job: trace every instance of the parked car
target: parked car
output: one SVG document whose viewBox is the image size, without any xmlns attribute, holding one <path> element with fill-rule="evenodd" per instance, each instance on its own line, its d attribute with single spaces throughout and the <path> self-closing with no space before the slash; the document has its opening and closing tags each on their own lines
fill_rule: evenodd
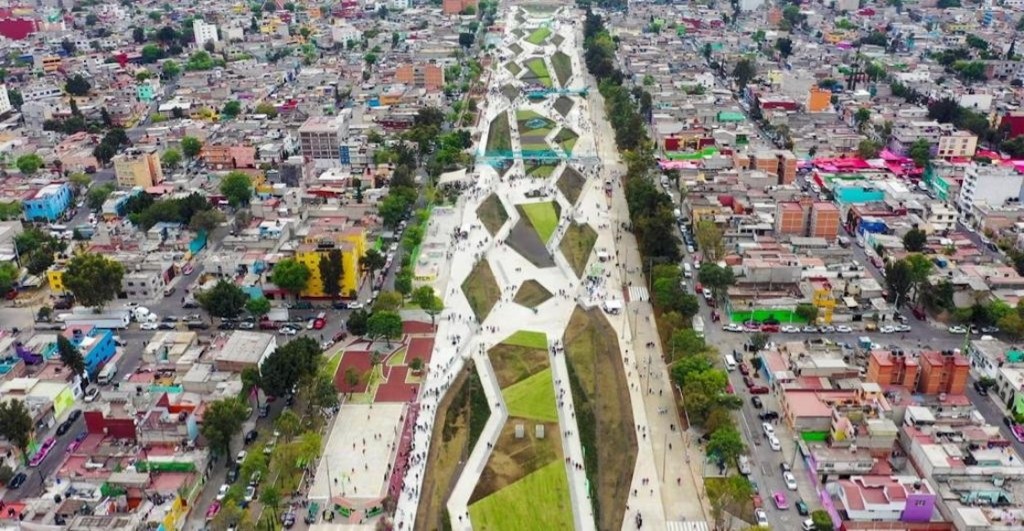
<svg viewBox="0 0 1024 531">
<path fill-rule="evenodd" d="M 278 329 L 278 333 L 283 335 L 292 336 L 298 334 L 297 330 L 288 326 L 283 326 Z"/>
<path fill-rule="evenodd" d="M 15 490 L 19 488 L 26 482 L 27 478 L 27 474 L 23 472 L 19 472 L 12 477 L 7 484 L 7 488 L 11 490 Z"/>
<path fill-rule="evenodd" d="M 952 334 L 967 334 L 967 328 L 963 326 L 958 325 L 954 325 L 947 328 L 947 331 Z"/>
<path fill-rule="evenodd" d="M 245 434 L 244 439 L 244 444 L 248 445 L 255 441 L 258 437 L 258 431 L 255 429 L 251 429 Z"/>
<path fill-rule="evenodd" d="M 248 486 L 245 490 L 243 502 L 243 506 L 247 506 L 255 499 L 256 495 L 256 489 L 252 486 Z"/>
<path fill-rule="evenodd" d="M 761 332 L 768 333 L 780 333 L 780 326 L 776 324 L 763 324 L 760 329 Z"/>
<path fill-rule="evenodd" d="M 240 464 L 244 461 L 247 456 L 247 452 L 248 451 L 242 450 L 237 453 L 236 458 L 236 460 L 235 458 L 236 463 Z"/>
<path fill-rule="evenodd" d="M 762 424 L 762 429 L 765 435 L 765 436 L 769 437 L 774 436 L 775 432 L 774 427 L 772 424 L 766 422 Z"/>
<path fill-rule="evenodd" d="M 723 330 L 727 332 L 744 332 L 744 327 L 736 323 L 729 323 L 723 326 Z"/>
<path fill-rule="evenodd" d="M 142 330 L 156 330 L 160 327 L 158 323 L 148 322 L 143 322 L 145 323 L 141 323 L 140 328 Z"/>
<path fill-rule="evenodd" d="M 838 333 L 852 333 L 853 331 L 854 330 L 850 327 L 845 325 L 838 325 L 840 326 L 836 326 L 835 331 Z"/>
<path fill-rule="evenodd" d="M 785 325 L 780 328 L 780 329 L 782 333 L 798 333 L 800 332 L 800 328 L 796 326 L 789 325 Z"/>
<path fill-rule="evenodd" d="M 782 451 L 781 444 L 778 438 L 773 434 L 768 437 L 769 447 L 774 451 Z"/>
<path fill-rule="evenodd" d="M 99 387 L 90 387 L 86 392 L 84 398 L 84 402 L 89 403 L 95 401 L 99 393 Z"/>
<path fill-rule="evenodd" d="M 744 376 L 748 376 L 750 373 L 750 368 L 744 363 L 739 363 L 738 366 L 739 372 Z"/>
<path fill-rule="evenodd" d="M 755 515 L 756 521 L 758 526 L 765 526 L 765 527 L 769 526 L 768 518 L 766 512 L 763 508 L 755 509 Z"/>
<path fill-rule="evenodd" d="M 779 419 L 779 414 L 774 411 L 767 411 L 759 414 L 759 418 L 763 421 L 770 421 Z"/>
<path fill-rule="evenodd" d="M 988 396 L 988 388 L 982 384 L 978 381 L 974 381 L 973 385 L 978 394 L 982 396 Z"/>
<path fill-rule="evenodd" d="M 749 393 L 757 395 L 770 393 L 768 387 L 764 386 L 754 386 L 749 389 Z"/>
<path fill-rule="evenodd" d="M 981 332 L 985 334 L 995 334 L 1000 332 L 1000 328 L 996 326 L 987 326 L 981 328 Z"/>
<path fill-rule="evenodd" d="M 230 488 L 230 484 L 226 483 L 220 486 L 217 493 L 216 498 L 215 496 L 216 501 L 222 501 Z"/>
<path fill-rule="evenodd" d="M 806 325 L 808 326 L 805 326 L 800 330 L 804 333 L 816 333 L 818 332 L 818 328 L 814 326 Z"/>
<path fill-rule="evenodd" d="M 755 409 L 762 409 L 763 407 L 763 403 L 761 399 L 757 396 L 752 396 L 751 399 L 752 404 Z"/>
<path fill-rule="evenodd" d="M 67 420 L 58 425 L 56 432 L 57 436 L 62 436 L 70 430 L 72 423 L 73 422 L 69 420 Z"/>
</svg>

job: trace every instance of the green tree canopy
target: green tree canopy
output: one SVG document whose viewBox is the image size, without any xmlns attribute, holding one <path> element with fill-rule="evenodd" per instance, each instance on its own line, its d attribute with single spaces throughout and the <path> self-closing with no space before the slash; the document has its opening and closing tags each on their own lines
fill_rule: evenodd
<svg viewBox="0 0 1024 531">
<path fill-rule="evenodd" d="M 78 348 L 68 339 L 63 334 L 57 334 L 57 343 L 58 353 L 62 364 L 74 374 L 80 376 L 85 374 L 86 367 L 84 359 Z"/>
<path fill-rule="evenodd" d="M 248 174 L 240 171 L 232 171 L 222 178 L 219 189 L 224 194 L 228 201 L 229 205 L 235 208 L 248 205 L 253 195 L 253 186 L 252 181 Z"/>
<path fill-rule="evenodd" d="M 285 396 L 296 385 L 311 378 L 316 372 L 321 363 L 322 353 L 319 344 L 311 338 L 305 337 L 300 337 L 278 348 L 265 359 L 260 368 L 262 389 L 268 394 L 274 396 Z"/>
<path fill-rule="evenodd" d="M 20 278 L 20 268 L 13 262 L 0 262 L 0 294 L 6 294 L 13 288 L 16 286 Z"/>
<path fill-rule="evenodd" d="M 75 256 L 69 261 L 62 277 L 63 283 L 67 290 L 74 294 L 78 302 L 87 307 L 101 307 L 115 298 L 121 288 L 124 269 L 122 265 L 99 254 L 83 253 Z"/>
<path fill-rule="evenodd" d="M 255 298 L 250 298 L 245 304 L 245 308 L 249 313 L 258 318 L 261 318 L 270 312 L 271 308 L 271 303 L 266 297 L 257 297 Z"/>
<path fill-rule="evenodd" d="M 191 136 L 184 136 L 181 141 L 181 147 L 184 155 L 190 159 L 193 159 L 200 155 L 203 145 L 199 139 Z"/>
<path fill-rule="evenodd" d="M 249 298 L 241 288 L 226 280 L 220 280 L 210 289 L 198 295 L 197 300 L 210 315 L 224 319 L 237 317 L 242 311 Z"/>
<path fill-rule="evenodd" d="M 426 313 L 431 317 L 431 324 L 434 325 L 436 317 L 444 308 L 443 301 L 435 293 L 433 288 L 427 284 L 414 290 L 412 294 L 412 301 L 419 306 Z"/>
<path fill-rule="evenodd" d="M 924 231 L 916 228 L 911 228 L 904 236 L 902 241 L 905 249 L 909 252 L 918 253 L 924 250 L 925 245 L 927 242 L 927 236 Z"/>
<path fill-rule="evenodd" d="M 355 336 L 363 336 L 367 334 L 367 325 L 369 317 L 369 313 L 364 310 L 360 309 L 352 312 L 346 325 L 347 329 Z"/>
<path fill-rule="evenodd" d="M 27 175 L 32 175 L 42 167 L 43 167 L 44 163 L 43 159 L 38 155 L 34 153 L 24 155 L 20 156 L 16 159 L 15 164 L 21 173 Z"/>
<path fill-rule="evenodd" d="M 176 149 L 170 148 L 161 155 L 161 165 L 167 169 L 173 170 L 178 168 L 183 158 L 181 152 Z"/>
<path fill-rule="evenodd" d="M 201 428 L 201 432 L 208 442 L 212 450 L 224 456 L 230 456 L 230 442 L 241 430 L 243 423 L 249 416 L 249 408 L 242 400 L 233 397 L 214 401 L 208 405 L 204 413 Z"/>
<path fill-rule="evenodd" d="M 23 400 L 15 398 L 0 403 L 0 434 L 22 453 L 23 460 L 27 462 L 28 456 L 27 451 L 32 438 L 34 427 L 34 422 Z"/>
<path fill-rule="evenodd" d="M 721 300 L 725 296 L 727 289 L 735 283 L 735 277 L 730 267 L 723 267 L 711 262 L 702 263 L 698 272 L 698 280 L 707 288 L 711 290 L 713 295 L 717 300 Z"/>
<path fill-rule="evenodd" d="M 402 320 L 398 313 L 390 311 L 378 311 L 372 313 L 367 321 L 367 336 L 374 340 L 385 339 L 390 347 L 391 340 L 400 337 L 402 333 Z"/>
<path fill-rule="evenodd" d="M 311 274 L 310 270 L 306 264 L 290 258 L 282 260 L 275 264 L 271 272 L 270 281 L 282 289 L 291 293 L 296 296 L 307 287 Z"/>
<path fill-rule="evenodd" d="M 323 289 L 324 293 L 334 299 L 339 297 L 341 290 L 341 283 L 344 270 L 343 267 L 343 257 L 340 249 L 332 249 L 325 254 L 322 254 L 318 265 L 321 280 L 323 284 Z"/>
</svg>

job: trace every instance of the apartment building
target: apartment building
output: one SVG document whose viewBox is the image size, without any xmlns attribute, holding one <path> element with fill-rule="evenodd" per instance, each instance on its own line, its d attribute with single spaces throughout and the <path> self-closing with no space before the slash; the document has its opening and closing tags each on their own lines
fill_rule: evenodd
<svg viewBox="0 0 1024 531">
<path fill-rule="evenodd" d="M 833 203 L 808 199 L 804 199 L 800 201 L 786 201 L 777 203 L 775 225 L 776 234 L 784 235 L 826 238 L 828 240 L 835 240 L 838 235 L 840 224 L 840 211 Z"/>
<path fill-rule="evenodd" d="M 1021 189 L 1024 184 L 1024 176 L 1013 167 L 1003 166 L 985 166 L 973 164 L 966 168 L 958 200 L 962 212 L 970 212 L 974 206 L 983 203 L 995 206 L 1001 206 L 1008 203 L 1020 203 Z"/>
<path fill-rule="evenodd" d="M 202 20 L 193 20 L 193 28 L 196 45 L 202 47 L 208 42 L 218 43 L 219 41 L 217 26 L 214 24 L 209 24 Z"/>
<path fill-rule="evenodd" d="M 968 379 L 970 366 L 968 360 L 958 353 L 952 351 L 938 352 L 924 352 L 918 357 L 921 369 L 921 375 L 918 387 L 918 391 L 923 394 L 939 394 L 944 393 L 952 395 L 959 395 L 964 393 Z"/>
<path fill-rule="evenodd" d="M 477 7 L 477 0 L 443 0 L 442 9 L 443 7 L 443 13 L 449 15 L 455 15 L 461 13 L 468 7 Z"/>
<path fill-rule="evenodd" d="M 938 140 L 936 154 L 939 157 L 945 159 L 972 158 L 977 151 L 978 137 L 970 132 L 957 130 L 948 135 L 941 136 Z"/>
<path fill-rule="evenodd" d="M 892 132 L 889 143 L 889 149 L 898 155 L 907 156 L 912 145 L 919 140 L 925 140 L 932 148 L 932 153 L 941 158 L 948 159 L 973 157 L 977 149 L 977 136 L 967 131 L 961 131 L 951 124 L 934 121 L 909 121 L 896 124 Z"/>
<path fill-rule="evenodd" d="M 797 169 L 797 159 L 791 151 L 785 150 L 763 150 L 750 155 L 748 160 L 738 160 L 739 165 L 751 169 L 759 170 L 777 177 L 777 184 L 790 184 L 795 180 Z"/>
<path fill-rule="evenodd" d="M 299 141 L 302 154 L 307 160 L 320 161 L 338 161 L 340 156 L 340 147 L 347 132 L 348 126 L 346 115 L 340 115 L 336 117 L 318 116 L 309 118 L 299 129 Z"/>
<path fill-rule="evenodd" d="M 5 114 L 11 111 L 13 107 L 10 101 L 6 84 L 0 84 L 0 115 Z"/>
<path fill-rule="evenodd" d="M 437 64 L 407 64 L 399 66 L 396 70 L 395 75 L 396 82 L 432 91 L 443 89 L 445 83 L 444 68 Z"/>
<path fill-rule="evenodd" d="M 142 151 L 138 150 L 130 150 L 125 153 L 116 156 L 112 159 L 118 184 L 121 188 L 132 188 L 138 186 L 145 188 L 151 187 L 163 182 L 164 178 L 160 158 L 155 150 Z"/>
</svg>

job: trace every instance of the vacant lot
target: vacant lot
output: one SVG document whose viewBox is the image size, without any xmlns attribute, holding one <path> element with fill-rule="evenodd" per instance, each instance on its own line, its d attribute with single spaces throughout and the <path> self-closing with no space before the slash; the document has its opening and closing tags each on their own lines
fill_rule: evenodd
<svg viewBox="0 0 1024 531">
<path fill-rule="evenodd" d="M 578 277 L 582 277 L 585 267 L 597 238 L 596 232 L 586 224 L 578 224 L 574 222 L 568 226 L 565 234 L 560 243 L 560 249 L 568 262 Z"/>
<path fill-rule="evenodd" d="M 500 289 L 487 260 L 480 260 L 461 286 L 478 321 L 483 322 L 500 297 Z"/>
<path fill-rule="evenodd" d="M 582 192 L 585 183 L 585 179 L 575 168 L 570 165 L 566 165 L 558 179 L 556 185 L 570 203 L 575 204 L 578 200 Z"/>
<path fill-rule="evenodd" d="M 559 219 L 558 204 L 551 201 L 546 202 L 521 204 L 517 206 L 528 219 L 544 243 L 548 242 L 557 227 Z"/>
<path fill-rule="evenodd" d="M 468 455 L 490 413 L 488 405 L 474 368 L 459 373 L 446 397 L 438 406 L 438 411 L 444 412 L 442 420 L 434 425 L 433 438 L 444 443 L 430 446 L 415 529 L 439 530 L 445 528 L 444 521 L 445 503 L 461 469 L 461 464 Z"/>
<path fill-rule="evenodd" d="M 510 124 L 506 113 L 500 113 L 490 124 L 486 148 L 486 154 L 499 154 L 508 153 L 512 151 Z"/>
<path fill-rule="evenodd" d="M 551 30 L 545 27 L 541 27 L 533 31 L 526 39 L 526 41 L 532 44 L 537 45 L 541 45 L 551 34 Z"/>
<path fill-rule="evenodd" d="M 531 308 L 535 308 L 548 300 L 552 297 L 552 293 L 537 281 L 531 279 L 526 281 L 521 285 L 514 298 L 514 302 L 523 306 Z"/>
<path fill-rule="evenodd" d="M 551 56 L 551 63 L 560 87 L 565 88 L 572 76 L 572 71 L 571 58 L 563 52 L 559 51 Z"/>
<path fill-rule="evenodd" d="M 563 336 L 579 431 L 585 454 L 585 465 L 593 494 L 598 529 L 606 530 L 622 528 L 636 456 L 636 434 L 617 336 L 599 309 L 585 311 L 577 307 Z"/>
<path fill-rule="evenodd" d="M 564 530 L 573 529 L 574 523 L 568 483 L 563 465 L 559 459 L 546 465 L 516 482 L 469 506 L 470 518 L 474 529 L 490 531 L 532 531 L 540 528 Z"/>
<path fill-rule="evenodd" d="M 504 223 L 508 220 L 509 216 L 500 200 L 495 194 L 490 194 L 481 204 L 477 210 L 477 216 L 492 236 L 498 232 Z"/>
</svg>

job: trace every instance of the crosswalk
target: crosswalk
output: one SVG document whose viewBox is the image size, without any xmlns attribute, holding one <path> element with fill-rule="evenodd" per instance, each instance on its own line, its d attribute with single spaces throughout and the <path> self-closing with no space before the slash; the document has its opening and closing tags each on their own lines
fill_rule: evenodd
<svg viewBox="0 0 1024 531">
<path fill-rule="evenodd" d="M 708 531 L 709 529 L 707 522 L 701 521 L 668 521 L 666 524 L 666 531 Z"/>
<path fill-rule="evenodd" d="M 647 288 L 643 286 L 629 286 L 628 291 L 628 302 L 644 302 L 648 301 L 650 297 Z"/>
</svg>

